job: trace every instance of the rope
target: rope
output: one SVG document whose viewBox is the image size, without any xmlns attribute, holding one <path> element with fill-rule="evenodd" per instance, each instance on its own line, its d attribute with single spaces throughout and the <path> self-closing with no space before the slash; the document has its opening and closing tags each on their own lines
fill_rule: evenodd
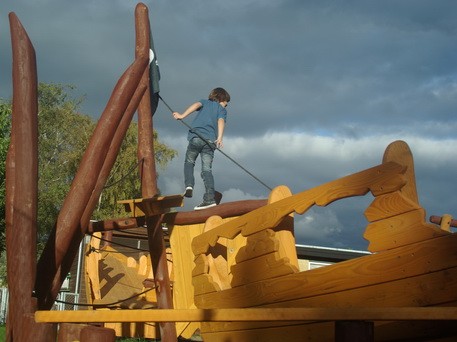
<svg viewBox="0 0 457 342">
<path fill-rule="evenodd" d="M 142 295 L 146 293 L 155 289 L 155 287 L 153 287 L 139 293 L 136 293 L 129 297 L 114 302 L 103 304 L 96 304 L 78 303 L 74 303 L 65 301 L 57 300 L 56 298 L 55 302 L 61 303 L 64 304 L 77 306 L 94 307 L 111 307 L 129 300 Z"/>
<path fill-rule="evenodd" d="M 178 120 L 182 123 L 190 130 L 195 134 L 201 139 L 207 143 L 210 148 L 218 150 L 220 152 L 231 161 L 240 168 L 248 174 L 265 187 L 272 192 L 272 188 L 267 185 L 241 165 L 236 161 L 216 146 L 214 146 L 210 145 L 208 141 L 197 132 L 192 130 L 192 127 L 189 125 L 183 120 Z M 170 106 L 166 103 L 160 95 L 159 94 L 159 98 L 164 104 L 172 113 L 174 112 Z"/>
<path fill-rule="evenodd" d="M 111 241 L 103 238 L 102 237 L 98 237 L 94 235 L 90 235 L 94 238 L 96 238 L 100 240 L 101 241 L 107 242 L 112 244 L 126 248 L 128 248 L 136 251 L 149 252 L 149 250 L 146 250 L 129 246 L 127 245 L 116 242 Z M 95 250 L 95 248 L 92 249 Z"/>
<path fill-rule="evenodd" d="M 98 249 L 94 247 L 91 247 L 90 250 L 92 252 L 116 253 L 123 254 L 135 253 L 142 252 L 146 252 L 150 253 L 150 250 L 147 250 L 130 246 L 116 242 L 109 240 L 93 235 L 91 235 L 91 237 L 99 239 L 101 241 L 107 242 L 111 244 L 119 246 L 133 250 L 133 251 L 129 252 L 125 251 L 126 252 L 112 251 L 107 251 L 103 249 Z M 172 260 L 167 258 L 167 262 L 168 261 L 172 263 L 174 262 Z M 166 252 L 166 253 L 167 255 L 172 253 Z"/>
</svg>

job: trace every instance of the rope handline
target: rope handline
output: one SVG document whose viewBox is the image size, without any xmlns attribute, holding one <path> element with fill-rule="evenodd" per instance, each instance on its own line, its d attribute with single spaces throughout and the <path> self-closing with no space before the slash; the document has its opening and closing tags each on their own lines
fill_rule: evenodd
<svg viewBox="0 0 457 342">
<path fill-rule="evenodd" d="M 133 247 L 123 244 L 116 242 L 111 241 L 94 235 L 90 235 L 94 238 L 96 238 L 100 240 L 101 241 L 107 242 L 112 244 L 127 248 L 138 251 L 147 252 L 149 252 L 149 250 L 140 249 L 140 248 Z M 95 248 L 94 249 L 95 251 Z"/>
<path fill-rule="evenodd" d="M 134 250 L 130 252 L 111 251 L 107 251 L 103 249 L 99 248 L 91 247 L 90 250 L 92 252 L 116 253 L 125 254 L 132 253 L 145 252 L 150 253 L 150 250 L 147 250 L 139 248 L 133 247 L 123 244 L 109 240 L 93 235 L 90 236 L 97 239 L 101 241 L 107 242 L 114 245 L 120 246 L 126 248 Z M 168 259 L 166 260 L 172 263 L 172 259 Z M 166 253 L 167 255 L 172 253 L 166 252 Z"/>
<path fill-rule="evenodd" d="M 195 134 L 201 139 L 207 143 L 210 148 L 218 150 L 220 152 L 231 161 L 248 174 L 265 187 L 271 191 L 272 191 L 272 188 L 267 185 L 241 165 L 236 161 L 216 146 L 211 146 L 208 141 L 197 132 L 192 130 L 192 127 L 189 125 L 183 120 L 178 120 L 182 123 L 190 130 Z M 172 113 L 174 112 L 170 106 L 166 103 L 160 95 L 159 94 L 159 98 L 164 104 Z"/>
<path fill-rule="evenodd" d="M 133 237 L 144 240 L 148 239 L 147 238 L 147 236 L 133 232 L 129 232 L 128 230 L 119 228 L 113 228 L 112 231 L 121 233 L 128 236 Z M 167 231 L 163 231 L 163 235 L 166 236 L 168 236 L 169 235 Z M 146 228 L 146 224 L 141 227 Z M 138 228 L 140 228 L 139 226 Z"/>
<path fill-rule="evenodd" d="M 129 254 L 138 254 L 138 251 L 142 251 L 146 252 L 146 250 L 142 250 L 124 251 L 108 251 L 104 249 L 91 247 L 90 251 L 93 252 L 101 252 L 109 254 L 124 254 L 122 255 Z M 148 250 L 147 252 L 149 252 Z"/>
<path fill-rule="evenodd" d="M 81 306 L 94 307 L 107 307 L 116 305 L 144 294 L 155 289 L 155 287 L 153 287 L 139 293 L 137 293 L 127 298 L 119 300 L 115 302 L 103 304 L 95 304 L 79 303 L 75 303 L 58 300 L 56 298 L 55 302 L 61 303 L 64 304 Z"/>
</svg>

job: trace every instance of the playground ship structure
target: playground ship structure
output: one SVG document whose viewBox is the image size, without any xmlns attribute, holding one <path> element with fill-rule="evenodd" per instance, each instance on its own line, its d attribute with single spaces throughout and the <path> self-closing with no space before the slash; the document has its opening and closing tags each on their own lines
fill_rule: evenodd
<svg viewBox="0 0 457 342">
<path fill-rule="evenodd" d="M 454 340 L 457 336 L 457 236 L 451 232 L 452 217 L 444 216 L 439 225 L 425 222 L 426 213 L 419 203 L 415 181 L 413 157 L 407 143 L 397 140 L 388 146 L 380 164 L 294 195 L 285 185 L 274 188 L 266 200 L 231 202 L 197 212 L 172 212 L 173 208 L 182 206 L 182 195 L 159 196 L 157 188 L 152 135 L 153 125 L 152 119 L 159 100 L 158 92 L 152 89 L 149 63 L 150 35 L 147 6 L 139 3 L 135 11 L 136 43 L 135 60 L 119 80 L 93 134 L 40 261 L 35 260 L 37 189 L 37 74 L 33 45 L 15 14 L 10 14 L 13 55 L 13 108 L 11 141 L 7 163 L 7 240 L 10 301 L 6 340 L 55 341 L 58 327 L 59 340 L 114 340 L 115 335 L 140 335 L 175 342 L 178 336 L 189 338 L 198 330 L 205 341 L 277 341 L 287 336 L 287 341 L 344 341 L 365 340 L 388 341 L 425 340 Z M 366 196 L 369 192 L 374 199 L 364 213 L 368 221 L 364 236 L 369 242 L 370 255 L 311 270 L 299 271 L 294 236 L 294 215 L 304 213 L 313 206 L 326 206 L 335 201 L 354 196 Z M 127 128 L 137 108 L 139 124 L 138 154 L 141 165 L 142 198 L 121 201 L 131 212 L 131 217 L 90 223 L 90 218 L 115 159 Z M 50 311 L 85 233 L 93 235 L 85 260 L 89 303 L 94 305 L 90 311 Z M 139 228 L 147 232 L 149 252 L 132 259 L 116 252 L 115 246 L 100 247 L 100 232 Z M 162 231 L 165 223 L 170 235 L 166 242 Z M 114 309 L 110 303 L 129 297 Z M 167 249 L 172 259 L 167 261 Z"/>
</svg>

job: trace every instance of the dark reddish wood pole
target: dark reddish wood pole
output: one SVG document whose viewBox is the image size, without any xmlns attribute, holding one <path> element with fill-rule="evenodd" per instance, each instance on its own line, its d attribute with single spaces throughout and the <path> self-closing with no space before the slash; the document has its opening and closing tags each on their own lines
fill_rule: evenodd
<svg viewBox="0 0 457 342">
<path fill-rule="evenodd" d="M 35 52 L 32 44 L 25 30 L 14 12 L 9 14 L 11 35 L 13 63 L 12 69 L 13 83 L 13 92 L 11 140 L 7 156 L 6 179 L 6 238 L 8 285 L 9 293 L 9 310 L 7 326 L 7 341 L 20 340 L 22 333 L 24 316 L 36 310 L 32 296 L 36 272 L 36 254 L 38 175 L 38 127 L 37 74 Z"/>
<path fill-rule="evenodd" d="M 149 67 L 145 71 L 141 80 L 141 85 L 146 86 L 148 89 L 141 100 L 138 109 L 138 160 L 142 161 L 142 166 L 140 169 L 140 174 L 142 186 L 142 194 L 143 198 L 149 198 L 158 194 L 156 169 L 155 162 L 155 155 L 153 137 L 153 122 L 152 117 L 156 110 L 158 102 L 158 95 L 151 97 L 149 89 Z M 139 3 L 136 7 L 135 12 L 136 45 L 135 54 L 136 57 L 143 56 L 149 59 L 150 41 L 150 27 L 148 9 L 143 3 Z"/>
<path fill-rule="evenodd" d="M 156 110 L 158 102 L 158 94 L 155 94 L 151 97 L 150 91 L 146 91 L 138 108 L 138 125 L 139 129 L 138 136 L 139 143 L 138 148 L 138 159 L 143 161 L 140 173 L 143 198 L 149 198 L 158 194 L 153 137 L 153 122 L 152 118 Z M 159 308 L 168 309 L 173 308 L 173 304 L 170 285 L 165 248 L 162 229 L 162 216 L 155 216 L 147 219 L 148 237 L 151 261 L 153 269 L 158 304 Z M 135 13 L 136 45 L 135 56 L 149 56 L 150 44 L 151 39 L 150 34 L 150 27 L 148 9 L 142 2 L 136 6 Z M 175 324 L 171 322 L 160 323 L 161 340 L 165 342 L 176 342 L 177 336 Z M 149 87 L 149 70 L 146 70 L 140 83 Z"/>
<path fill-rule="evenodd" d="M 137 58 L 133 64 L 126 70 L 116 85 L 105 109 L 101 116 L 90 140 L 72 184 L 70 190 L 65 199 L 58 217 L 56 225 L 49 239 L 38 264 L 38 273 L 36 285 L 36 292 L 40 309 L 50 309 L 64 280 L 69 269 L 69 265 L 65 264 L 65 269 L 61 267 L 65 256 L 76 242 L 74 236 L 81 233 L 81 218 L 97 182 L 98 176 L 105 160 L 116 130 L 137 87 L 140 79 L 144 72 L 148 60 L 144 58 Z"/>
<path fill-rule="evenodd" d="M 442 222 L 443 217 L 441 216 L 440 216 L 433 215 L 429 217 L 430 222 L 440 225 Z M 457 227 L 457 220 L 455 219 L 450 219 L 449 225 L 451 226 L 449 227 Z"/>
</svg>

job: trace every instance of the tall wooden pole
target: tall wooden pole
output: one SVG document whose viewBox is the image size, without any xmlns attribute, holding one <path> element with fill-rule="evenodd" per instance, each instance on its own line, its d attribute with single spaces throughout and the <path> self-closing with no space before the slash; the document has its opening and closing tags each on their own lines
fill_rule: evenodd
<svg viewBox="0 0 457 342">
<path fill-rule="evenodd" d="M 152 118 L 156 110 L 158 102 L 158 94 L 151 96 L 149 86 L 149 68 L 146 69 L 141 80 L 141 85 L 145 86 L 149 89 L 145 93 L 138 107 L 138 160 L 142 161 L 142 166 L 140 169 L 140 173 L 142 188 L 142 194 L 143 198 L 149 198 L 158 194 L 156 169 L 155 162 L 155 155 L 153 137 L 153 122 Z M 140 3 L 136 6 L 135 13 L 136 42 L 135 57 L 141 56 L 149 58 L 150 42 L 150 29 L 148 9 L 144 4 Z"/>
<path fill-rule="evenodd" d="M 142 161 L 142 167 L 140 172 L 142 192 L 143 198 L 149 198 L 158 194 L 153 137 L 153 122 L 152 118 L 156 110 L 158 102 L 158 94 L 153 94 L 149 91 L 146 91 L 138 108 L 138 125 L 139 129 L 138 136 L 138 159 Z M 151 259 L 156 287 L 157 299 L 159 308 L 168 309 L 173 308 L 170 284 L 168 273 L 166 254 L 162 230 L 161 217 L 153 217 L 147 219 L 148 239 Z M 149 56 L 151 36 L 148 9 L 142 2 L 136 6 L 135 13 L 136 43 L 135 56 Z M 160 323 L 161 340 L 165 342 L 173 342 L 177 340 L 177 336 L 175 324 L 171 322 Z M 144 73 L 141 84 L 150 86 L 149 73 L 149 69 Z"/>
<path fill-rule="evenodd" d="M 36 310 L 36 301 L 32 296 L 36 273 L 36 251 L 38 187 L 38 110 L 37 87 L 37 73 L 35 52 L 32 44 L 24 28 L 15 14 L 9 14 L 13 59 L 13 93 L 11 137 L 6 164 L 6 240 L 9 301 L 6 341 L 26 341 L 42 336 L 41 341 L 49 341 L 56 336 L 55 325 L 47 324 L 38 324 L 31 318 Z"/>
<path fill-rule="evenodd" d="M 38 127 L 37 116 L 38 112 L 37 91 L 37 76 L 35 52 L 27 33 L 14 13 L 9 13 L 13 59 L 13 106 L 11 134 L 11 141 L 7 157 L 6 210 L 7 267 L 10 298 L 9 297 L 8 340 L 18 339 L 21 334 L 21 322 L 24 314 L 35 312 L 32 300 L 32 295 L 35 278 L 37 221 L 38 139 Z"/>
</svg>

